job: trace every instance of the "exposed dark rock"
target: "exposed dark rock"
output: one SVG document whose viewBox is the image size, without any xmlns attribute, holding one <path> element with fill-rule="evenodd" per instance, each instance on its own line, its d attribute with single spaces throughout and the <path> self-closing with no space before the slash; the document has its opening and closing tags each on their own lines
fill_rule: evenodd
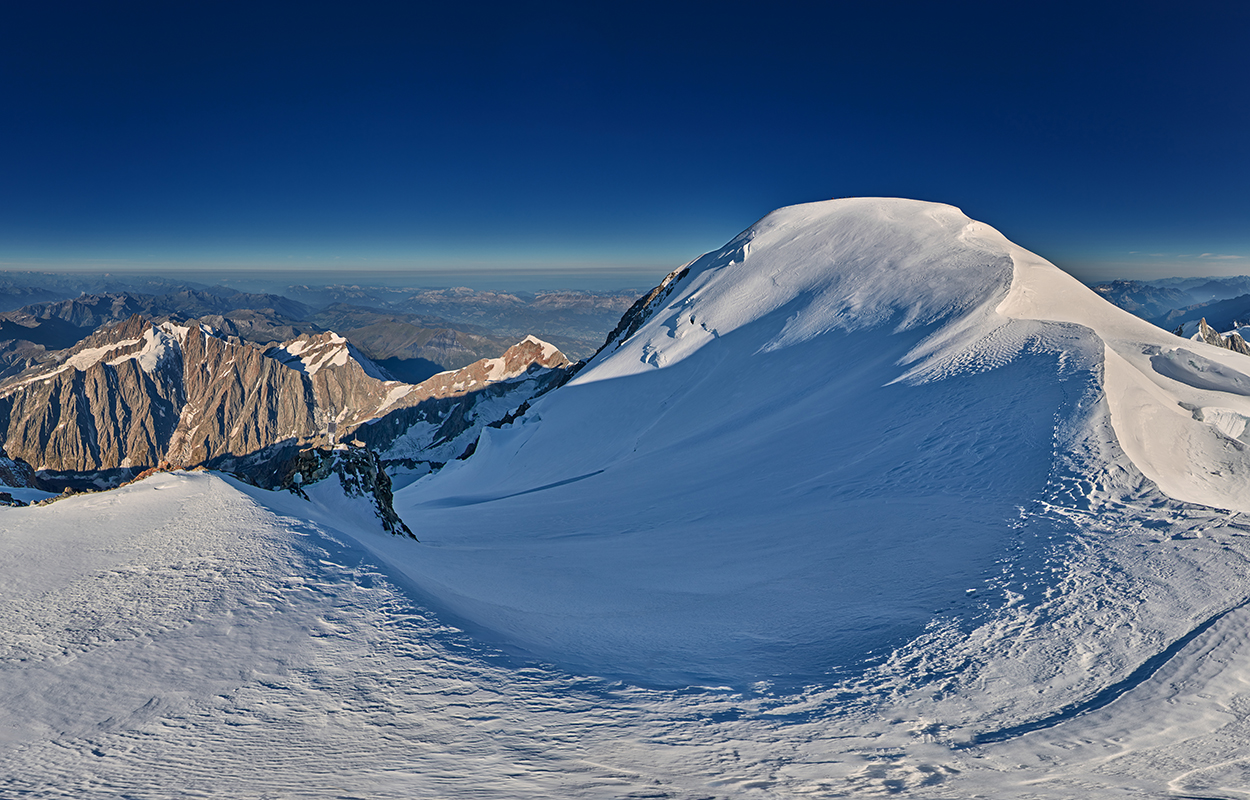
<svg viewBox="0 0 1250 800">
<path fill-rule="evenodd" d="M 473 453 L 481 429 L 513 423 L 527 411 L 532 400 L 566 383 L 573 374 L 573 368 L 558 350 L 532 339 L 514 346 L 499 359 L 484 360 L 459 371 L 444 373 L 418 385 L 394 410 L 353 430 L 350 435 L 379 452 L 387 464 L 399 465 L 408 471 L 415 468 L 440 469 L 447 461 L 464 458 Z M 410 433 L 415 429 L 425 431 L 419 438 Z"/>
<path fill-rule="evenodd" d="M 667 275 L 662 282 L 648 293 L 639 298 L 625 313 L 595 355 L 611 347 L 617 347 L 641 328 L 661 302 L 669 296 L 678 283 L 688 272 L 688 266 L 683 266 Z"/>
<path fill-rule="evenodd" d="M 10 458 L 0 451 L 0 485 L 16 488 L 42 488 L 33 468 L 30 464 L 20 459 Z"/>
<path fill-rule="evenodd" d="M 326 479 L 332 475 L 337 475 L 343 490 L 349 497 L 372 497 L 377 515 L 384 529 L 393 534 L 417 538 L 393 509 L 392 483 L 376 454 L 366 449 L 340 446 L 336 448 L 311 448 L 300 450 L 285 466 L 279 486 L 307 498 L 306 487 Z"/>
<path fill-rule="evenodd" d="M 501 428 L 505 425 L 511 424 L 525 414 L 530 409 L 530 404 L 528 400 L 521 404 L 518 408 L 513 411 L 506 414 L 500 419 L 494 422 L 489 423 L 487 427 L 496 428 Z"/>
<path fill-rule="evenodd" d="M 466 460 L 475 453 L 480 439 L 480 434 L 479 437 L 472 440 L 461 454 L 462 455 L 457 456 L 456 460 Z"/>
<path fill-rule="evenodd" d="M 1209 326 L 1205 318 L 1201 318 L 1199 326 L 1199 336 L 1203 342 L 1246 355 L 1250 355 L 1250 348 L 1245 341 L 1236 331 L 1225 336 Z"/>
</svg>

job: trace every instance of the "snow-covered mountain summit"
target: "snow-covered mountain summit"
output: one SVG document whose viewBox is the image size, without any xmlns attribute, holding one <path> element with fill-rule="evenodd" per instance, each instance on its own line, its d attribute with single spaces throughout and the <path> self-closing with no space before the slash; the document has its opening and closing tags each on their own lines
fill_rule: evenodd
<svg viewBox="0 0 1250 800">
<path fill-rule="evenodd" d="M 1238 376 L 1250 369 L 1243 359 L 1182 341 L 1109 304 L 1045 260 L 1017 246 L 990 227 L 971 220 L 953 207 L 916 201 L 854 198 L 784 208 L 767 216 L 721 250 L 692 262 L 678 280 L 681 288 L 651 313 L 647 329 L 603 353 L 579 379 L 584 382 L 622 376 L 686 358 L 709 340 L 751 324 L 776 329 L 759 351 L 779 350 L 830 332 L 885 327 L 898 334 L 925 329 L 928 335 L 900 361 L 899 379 L 914 381 L 970 373 L 1008 363 L 1027 348 L 1043 347 L 1060 353 L 1083 352 L 1103 369 L 1112 426 L 1135 466 L 1174 498 L 1250 511 L 1250 461 L 1230 439 L 1243 440 L 1205 418 L 1213 414 L 1248 419 L 1250 411 Z M 1190 464 L 1218 462 L 1226 467 L 1215 472 L 1189 469 Z"/>
<path fill-rule="evenodd" d="M 397 493 L 396 507 L 406 519 L 420 519 L 428 549 L 408 563 L 409 574 L 452 612 L 503 638 L 558 661 L 658 680 L 817 679 L 913 648 L 936 669 L 957 657 L 980 659 L 977 676 L 1009 669 L 1025 684 L 1054 682 L 1047 704 L 1021 695 L 1017 712 L 1026 717 L 1060 696 L 1074 702 L 1123 676 L 1166 643 L 1233 602 L 1235 592 L 1202 583 L 1192 557 L 1154 539 L 1148 564 L 1131 537 L 1101 542 L 1095 556 L 1084 550 L 1094 529 L 1143 532 L 1149 506 L 1188 501 L 1222 509 L 1250 508 L 1244 435 L 1250 412 L 1240 354 L 1178 339 L 1106 303 L 1061 271 L 950 206 L 895 199 L 847 199 L 783 208 L 675 274 L 631 311 L 632 319 L 571 383 L 539 400 L 515 425 L 483 432 L 474 456 Z M 1130 618 L 1138 633 L 1129 639 L 1042 651 L 1019 637 L 1042 619 L 1060 618 L 1084 634 Z M 940 655 L 917 645 L 936 630 L 977 631 L 1013 657 L 1009 664 L 951 646 Z M 1065 599 L 1058 587 L 1078 585 L 1112 599 L 1098 612 Z M 1165 562 L 1176 583 L 1154 605 L 1139 594 Z M 1097 575 L 1091 559 L 1114 562 L 1114 574 Z M 1192 512 L 1225 520 L 1226 511 Z"/>
</svg>

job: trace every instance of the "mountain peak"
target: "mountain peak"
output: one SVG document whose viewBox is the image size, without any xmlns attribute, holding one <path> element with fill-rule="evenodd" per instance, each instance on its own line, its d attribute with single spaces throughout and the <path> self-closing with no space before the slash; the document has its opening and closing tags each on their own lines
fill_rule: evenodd
<svg viewBox="0 0 1250 800">
<path fill-rule="evenodd" d="M 369 377 L 375 380 L 385 381 L 390 379 L 379 367 L 361 353 L 344 337 L 332 331 L 318 333 L 307 333 L 268 349 L 265 354 L 311 377 L 324 367 L 344 367 L 353 361 Z"/>
<path fill-rule="evenodd" d="M 420 585 L 455 587 L 437 599 L 483 628 L 509 632 L 520 646 L 589 668 L 686 681 L 734 674 L 813 675 L 922 633 L 948 597 L 964 597 L 969 580 L 1013 559 L 1016 523 L 1027 509 L 1031 526 L 1057 538 L 1074 534 L 1070 519 L 1050 507 L 1123 508 L 1151 484 L 1173 500 L 1250 511 L 1250 377 L 1240 354 L 1172 336 L 1113 306 L 1057 268 L 949 205 L 885 198 L 851 198 L 779 208 L 721 247 L 680 268 L 633 306 L 607 344 L 567 385 L 538 399 L 520 424 L 482 431 L 473 456 L 398 492 L 398 513 L 422 518 L 431 551 L 407 568 Z M 507 572 L 449 555 L 507 549 Z M 1175 634 L 1175 620 L 1162 612 L 1148 624 Z M 576 532 L 552 529 L 555 520 L 576 520 Z"/>
</svg>

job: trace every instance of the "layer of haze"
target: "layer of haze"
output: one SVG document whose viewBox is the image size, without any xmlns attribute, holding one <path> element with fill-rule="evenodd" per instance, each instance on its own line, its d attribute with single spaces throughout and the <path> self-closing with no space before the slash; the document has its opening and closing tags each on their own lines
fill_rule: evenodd
<svg viewBox="0 0 1250 800">
<path fill-rule="evenodd" d="M 109 4 L 27 4 L 6 9 L 0 31 L 0 148 L 0 269 L 89 269 L 202 275 L 215 269 L 306 271 L 335 283 L 354 271 L 410 271 L 481 277 L 492 272 L 610 276 L 620 285 L 643 285 L 728 238 L 775 207 L 836 196 L 905 196 L 951 203 L 1085 279 L 1250 273 L 1250 159 L 1244 145 L 1250 110 L 1243 58 L 1250 46 L 1250 11 L 1236 5 L 1074 4 L 931 3 L 734 5 L 446 4 L 211 3 L 124 2 Z"/>
</svg>

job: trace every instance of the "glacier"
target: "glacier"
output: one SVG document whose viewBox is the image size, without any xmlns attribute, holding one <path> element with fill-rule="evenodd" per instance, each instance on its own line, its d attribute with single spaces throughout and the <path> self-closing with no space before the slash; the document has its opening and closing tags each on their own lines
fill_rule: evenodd
<svg viewBox="0 0 1250 800">
<path fill-rule="evenodd" d="M 396 491 L 395 508 L 422 542 L 393 537 L 329 481 L 309 488 L 310 500 L 257 489 L 211 472 L 164 472 L 117 490 L 0 512 L 3 589 L 0 789 L 14 794 L 308 796 L 788 797 L 905 794 L 927 797 L 1250 796 L 1248 621 L 1250 363 L 1239 353 L 1176 337 L 1113 307 L 1050 264 L 949 205 L 895 199 L 851 198 L 782 208 L 679 271 L 569 383 L 540 397 L 515 423 L 483 430 L 473 454 Z"/>
</svg>

